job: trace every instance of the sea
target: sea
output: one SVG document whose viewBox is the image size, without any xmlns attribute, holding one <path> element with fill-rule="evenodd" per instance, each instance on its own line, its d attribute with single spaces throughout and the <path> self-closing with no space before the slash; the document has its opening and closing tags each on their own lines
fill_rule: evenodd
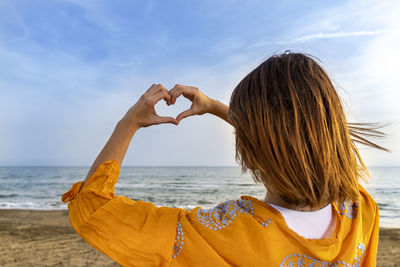
<svg viewBox="0 0 400 267">
<path fill-rule="evenodd" d="M 129 167 L 123 166 L 116 187 L 115 195 L 123 195 L 135 200 L 140 200 L 152 202 L 157 206 L 188 208 L 200 207 L 205 208 L 211 208 L 227 200 L 239 199 L 243 195 L 250 195 L 261 200 L 265 198 L 266 191 L 263 185 L 254 183 L 249 173 L 241 173 L 240 167 L 191 166 Z M 70 189 L 73 183 L 84 180 L 89 167 L 63 167 L 45 166 L 21 167 L 0 167 L 0 209 L 20 209 L 53 210 L 67 209 L 66 204 L 61 202 L 61 195 Z M 394 167 L 374 167 L 369 168 L 371 179 L 365 187 L 379 205 L 380 217 L 380 226 L 400 228 L 400 166 Z"/>
</svg>

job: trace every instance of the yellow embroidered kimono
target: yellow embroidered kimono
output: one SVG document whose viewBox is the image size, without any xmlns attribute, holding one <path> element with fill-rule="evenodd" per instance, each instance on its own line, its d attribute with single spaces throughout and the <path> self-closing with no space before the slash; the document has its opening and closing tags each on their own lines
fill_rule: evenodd
<svg viewBox="0 0 400 267">
<path fill-rule="evenodd" d="M 159 207 L 150 202 L 138 201 L 122 196 L 114 196 L 114 188 L 120 174 L 120 167 L 117 161 L 111 160 L 101 164 L 85 185 L 81 182 L 75 183 L 70 190 L 62 196 L 62 200 L 68 203 L 70 222 L 79 235 L 95 248 L 101 251 L 123 266 L 304 266 L 376 266 L 379 225 L 379 213 L 377 204 L 361 186 L 359 200 L 355 203 L 348 201 L 341 203 L 332 203 L 337 221 L 334 237 L 325 239 L 307 239 L 299 235 L 288 227 L 280 213 L 268 204 L 250 196 L 242 196 L 236 200 L 228 200 L 211 209 L 194 208 L 190 209 Z"/>
</svg>

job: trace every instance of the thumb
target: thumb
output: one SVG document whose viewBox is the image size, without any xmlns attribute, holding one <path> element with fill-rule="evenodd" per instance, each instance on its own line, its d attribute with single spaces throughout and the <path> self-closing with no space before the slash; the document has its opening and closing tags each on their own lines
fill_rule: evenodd
<svg viewBox="0 0 400 267">
<path fill-rule="evenodd" d="M 178 125 L 179 121 L 178 123 L 177 119 L 170 117 L 162 117 L 158 116 L 155 122 L 157 122 L 154 124 L 170 123 L 177 125 Z"/>
<path fill-rule="evenodd" d="M 191 109 L 187 109 L 189 110 L 184 111 L 177 116 L 176 120 L 179 122 L 184 118 L 188 117 L 189 116 L 195 115 L 194 111 Z"/>
</svg>

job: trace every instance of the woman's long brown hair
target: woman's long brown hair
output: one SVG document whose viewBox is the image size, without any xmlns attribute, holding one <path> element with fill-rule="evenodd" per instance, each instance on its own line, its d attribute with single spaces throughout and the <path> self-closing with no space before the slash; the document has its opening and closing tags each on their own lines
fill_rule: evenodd
<svg viewBox="0 0 400 267">
<path fill-rule="evenodd" d="M 229 117 L 234 126 L 236 146 L 236 159 L 242 167 L 242 172 L 251 171 L 254 180 L 264 184 L 267 189 L 277 193 L 287 202 L 299 207 L 320 208 L 334 201 L 349 199 L 357 201 L 359 178 L 366 180 L 370 173 L 362 160 L 355 144 L 356 142 L 387 151 L 387 149 L 368 141 L 367 137 L 383 137 L 384 133 L 379 130 L 379 124 L 357 123 L 347 123 L 341 101 L 329 77 L 320 65 L 310 56 L 299 53 L 286 53 L 272 56 L 257 67 L 242 80 L 233 91 L 230 102 Z"/>
</svg>

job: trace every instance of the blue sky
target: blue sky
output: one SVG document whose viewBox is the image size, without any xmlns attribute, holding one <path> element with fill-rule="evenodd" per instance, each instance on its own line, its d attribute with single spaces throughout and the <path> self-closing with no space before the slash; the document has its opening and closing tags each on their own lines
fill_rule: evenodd
<svg viewBox="0 0 400 267">
<path fill-rule="evenodd" d="M 153 83 L 160 83 L 169 89 L 176 83 L 196 86 L 206 94 L 228 104 L 231 92 L 239 81 L 251 70 L 274 53 L 283 52 L 287 49 L 311 54 L 319 58 L 331 77 L 343 99 L 349 122 L 393 122 L 385 130 L 389 135 L 388 139 L 376 142 L 393 150 L 392 154 L 360 147 L 362 156 L 368 165 L 400 165 L 400 115 L 398 82 L 400 55 L 400 5 L 399 1 L 218 1 L 31 1 L 0 1 L 0 165 L 90 165 L 109 137 L 116 123 L 147 89 Z M 140 129 L 134 137 L 123 164 L 129 165 L 235 165 L 233 128 L 221 120 L 209 114 L 187 118 L 178 125 L 161 125 Z M 181 96 L 173 107 L 168 107 L 162 101 L 155 106 L 160 115 L 175 116 L 181 111 L 190 107 L 190 102 Z"/>
</svg>

